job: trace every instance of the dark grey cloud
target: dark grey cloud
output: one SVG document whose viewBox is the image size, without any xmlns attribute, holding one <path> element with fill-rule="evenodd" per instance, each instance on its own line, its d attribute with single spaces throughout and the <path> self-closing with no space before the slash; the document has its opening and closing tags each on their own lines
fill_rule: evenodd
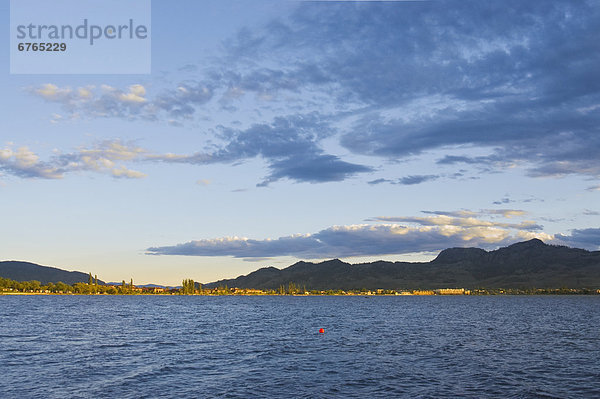
<svg viewBox="0 0 600 399">
<path fill-rule="evenodd" d="M 420 217 L 392 217 L 386 216 L 371 218 L 367 221 L 384 222 L 383 224 L 368 224 L 330 227 L 313 234 L 299 234 L 271 239 L 258 240 L 247 238 L 231 237 L 197 240 L 171 246 L 152 247 L 147 249 L 147 254 L 158 255 L 213 256 L 231 256 L 239 258 L 255 258 L 285 256 L 294 256 L 300 258 L 318 258 L 398 254 L 441 250 L 450 247 L 478 246 L 484 248 L 491 248 L 537 237 L 549 242 L 556 242 L 556 237 L 540 232 L 544 227 L 532 221 L 524 221 L 517 223 L 510 223 L 486 220 L 491 217 L 502 216 L 507 218 L 524 216 L 525 212 L 521 210 L 510 209 L 484 210 L 477 211 L 464 210 L 456 211 L 423 211 L 430 216 Z"/>
<path fill-rule="evenodd" d="M 375 185 L 385 183 L 403 185 L 415 185 L 439 179 L 442 176 L 438 175 L 410 175 L 394 180 L 381 178 L 373 180 L 367 183 L 371 185 Z"/>
<path fill-rule="evenodd" d="M 490 248 L 514 242 L 515 238 L 506 233 L 480 227 L 474 228 L 455 228 L 451 231 L 446 231 L 441 228 L 413 228 L 396 225 L 359 225 L 357 226 L 336 226 L 325 229 L 313 234 L 287 236 L 275 239 L 259 240 L 233 237 L 192 241 L 172 246 L 152 247 L 147 249 L 147 254 L 152 255 L 215 256 L 230 256 L 243 259 L 283 256 L 291 256 L 306 259 L 357 256 L 368 256 L 436 251 L 450 247 L 463 246 L 475 246 Z"/>
<path fill-rule="evenodd" d="M 489 156 L 450 155 L 440 160 L 440 164 L 462 163 L 479 165 L 490 170 L 500 169 L 517 162 L 528 162 L 530 176 L 559 176 L 569 174 L 600 176 L 600 162 L 597 154 L 600 150 L 600 77 L 596 70 L 600 60 L 596 38 L 600 32 L 600 8 L 592 1 L 518 1 L 498 2 L 478 1 L 411 2 L 387 3 L 376 2 L 356 4 L 323 2 L 303 3 L 289 21 L 273 23 L 263 31 L 245 35 L 230 47 L 232 53 L 242 57 L 270 57 L 289 60 L 277 75 L 271 68 L 264 73 L 271 78 L 268 89 L 296 90 L 300 87 L 327 87 L 338 103 L 356 102 L 370 111 L 341 137 L 341 143 L 355 153 L 393 158 L 400 158 L 430 150 L 459 145 L 489 147 L 494 152 Z M 260 72 L 245 73 L 249 80 L 261 81 Z"/>
<path fill-rule="evenodd" d="M 500 199 L 492 202 L 495 205 L 502 205 L 512 203 L 524 203 L 541 202 L 545 202 L 545 200 L 544 199 L 531 196 L 532 197 L 521 199 L 513 199 L 511 198 L 507 195 Z"/>
<path fill-rule="evenodd" d="M 319 145 L 319 140 L 331 136 L 332 130 L 321 119 L 318 114 L 310 114 L 276 118 L 272 123 L 256 124 L 246 129 L 221 128 L 219 135 L 220 142 L 207 147 L 205 151 L 191 154 L 155 154 L 129 143 L 125 143 L 118 140 L 109 140 L 98 143 L 90 147 L 83 147 L 75 151 L 54 154 L 46 161 L 41 161 L 38 155 L 27 148 L 20 148 L 16 150 L 9 148 L 0 148 L 0 171 L 22 178 L 35 178 L 58 179 L 71 172 L 96 172 L 107 173 L 116 178 L 141 178 L 147 176 L 143 173 L 129 169 L 124 165 L 129 162 L 156 162 L 201 165 L 218 163 L 237 164 L 247 160 L 259 157 L 265 160 L 270 172 L 257 186 L 266 186 L 281 179 L 288 179 L 295 182 L 319 183 L 345 180 L 357 174 L 373 171 L 371 167 L 348 162 L 335 155 L 326 153 Z"/>
<path fill-rule="evenodd" d="M 247 94 L 272 98 L 284 92 L 281 102 L 257 105 L 255 109 L 277 109 L 280 119 L 260 121 L 246 129 L 223 128 L 223 144 L 212 150 L 164 161 L 193 163 L 234 162 L 259 156 L 266 160 L 271 171 L 261 184 L 284 178 L 305 182 L 338 181 L 370 170 L 367 166 L 352 164 L 322 150 L 319 143 L 326 137 L 333 137 L 351 153 L 397 160 L 431 151 L 449 152 L 436 162 L 441 167 L 463 164 L 482 172 L 498 171 L 516 165 L 526 168 L 530 177 L 580 174 L 600 178 L 600 75 L 597 71 L 600 59 L 597 42 L 600 31 L 600 8 L 595 0 L 508 0 L 500 2 L 488 0 L 453 0 L 420 2 L 300 2 L 295 12 L 262 28 L 244 29 L 226 43 L 224 55 L 198 70 L 185 66 L 196 78 L 149 96 L 140 84 L 125 89 L 108 88 L 100 95 L 48 85 L 32 91 L 49 101 L 60 103 L 71 112 L 86 112 L 96 117 L 171 118 L 177 122 L 191 118 L 199 108 L 218 101 L 221 110 L 235 112 L 240 105 L 234 102 Z M 295 115 L 316 113 L 320 114 L 318 122 L 300 123 Z M 398 185 L 424 182 L 416 175 L 397 180 Z M 487 155 L 472 155 L 473 147 L 487 149 Z M 376 179 L 369 184 L 392 182 Z M 440 174 L 436 177 L 452 178 L 452 174 Z"/>
<path fill-rule="evenodd" d="M 258 185 L 265 186 L 272 182 L 283 178 L 287 178 L 299 182 L 321 183 L 324 182 L 341 181 L 346 179 L 359 173 L 369 172 L 373 169 L 366 166 L 345 162 L 338 157 L 332 155 L 310 154 L 307 156 L 303 155 L 288 157 L 273 162 L 268 166 L 272 172 L 268 179 Z"/>
<path fill-rule="evenodd" d="M 421 213 L 433 215 L 438 215 L 456 217 L 471 217 L 476 216 L 479 214 L 476 212 L 468 210 L 452 211 L 434 211 L 422 210 Z"/>
<path fill-rule="evenodd" d="M 477 211 L 463 209 L 458 211 L 421 211 L 422 213 L 431 215 L 448 216 L 458 218 L 465 218 L 487 216 L 501 216 L 506 218 L 519 217 L 523 216 L 527 214 L 525 211 L 517 209 L 484 209 Z"/>
<path fill-rule="evenodd" d="M 369 185 L 376 185 L 384 183 L 389 183 L 393 184 L 395 183 L 393 180 L 381 178 L 379 178 L 368 182 Z"/>
<path fill-rule="evenodd" d="M 437 175 L 412 175 L 404 177 L 403 177 L 398 180 L 398 183 L 404 185 L 411 185 L 420 184 L 429 181 L 435 180 L 439 178 L 439 176 Z"/>
<path fill-rule="evenodd" d="M 573 229 L 570 235 L 555 234 L 555 238 L 558 243 L 563 243 L 563 244 L 579 248 L 582 248 L 590 250 L 600 250 L 600 228 L 588 228 L 584 229 Z"/>
<path fill-rule="evenodd" d="M 156 109 L 166 111 L 168 115 L 176 119 L 183 118 L 190 118 L 196 111 L 196 107 L 206 103 L 212 99 L 214 92 L 210 84 L 193 81 L 179 83 L 176 89 L 163 91 L 155 97 L 149 106 L 151 112 Z"/>
<path fill-rule="evenodd" d="M 313 113 L 306 115 L 297 115 L 285 117 L 276 117 L 272 123 L 256 124 L 246 129 L 222 128 L 220 136 L 224 144 L 208 150 L 188 156 L 158 156 L 153 159 L 173 163 L 205 164 L 216 163 L 232 163 L 251 158 L 260 157 L 267 161 L 270 174 L 257 186 L 265 186 L 283 178 L 298 182 L 320 183 L 324 182 L 341 181 L 357 174 L 373 171 L 371 167 L 347 162 L 334 155 L 326 153 L 317 143 L 322 139 L 330 136 L 334 132 L 322 119 L 319 114 Z"/>
<path fill-rule="evenodd" d="M 516 202 L 508 197 L 504 197 L 501 199 L 493 202 L 494 205 L 499 205 L 508 204 L 514 202 Z"/>
</svg>

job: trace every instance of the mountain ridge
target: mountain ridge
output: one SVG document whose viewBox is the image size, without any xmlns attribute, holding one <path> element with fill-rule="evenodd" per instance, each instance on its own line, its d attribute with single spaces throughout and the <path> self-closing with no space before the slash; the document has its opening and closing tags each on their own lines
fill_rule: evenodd
<svg viewBox="0 0 600 399">
<path fill-rule="evenodd" d="M 297 262 L 283 269 L 270 268 L 262 268 L 248 274 L 232 279 L 226 279 L 204 284 L 207 288 L 225 286 L 241 288 L 274 289 L 292 282 L 297 286 L 304 286 L 308 289 L 430 289 L 455 287 L 470 288 L 484 287 L 489 288 L 559 288 L 563 287 L 576 288 L 600 288 L 600 252 L 547 244 L 538 239 L 533 239 L 490 251 L 478 248 L 449 248 L 441 251 L 436 258 L 428 262 L 402 262 L 378 261 L 367 263 L 350 264 L 337 259 L 329 260 L 317 263 L 302 261 Z"/>
<path fill-rule="evenodd" d="M 17 281 L 26 281 L 37 280 L 43 285 L 50 283 L 48 282 L 56 283 L 60 281 L 70 285 L 80 282 L 87 283 L 89 278 L 89 274 L 77 271 L 70 271 L 48 266 L 44 266 L 29 262 L 23 261 L 0 261 L 0 277 L 6 278 Z M 98 284 L 104 284 L 104 281 L 98 280 Z"/>
<path fill-rule="evenodd" d="M 262 268 L 245 275 L 204 284 L 206 288 L 224 286 L 241 288 L 276 289 L 291 282 L 297 286 L 320 290 L 337 289 L 396 289 L 477 288 L 600 288 L 600 252 L 546 244 L 537 238 L 489 251 L 483 249 L 455 247 L 442 250 L 434 259 L 428 262 L 395 262 L 379 260 L 374 262 L 351 264 L 336 258 L 316 263 L 301 260 L 281 270 L 271 266 Z M 37 280 L 44 284 L 61 281 L 71 285 L 79 282 L 88 283 L 89 274 L 76 271 L 69 271 L 22 261 L 0 261 L 0 277 L 21 281 Z M 99 279 L 98 284 L 106 284 Z M 161 287 L 165 285 L 153 284 Z"/>
</svg>

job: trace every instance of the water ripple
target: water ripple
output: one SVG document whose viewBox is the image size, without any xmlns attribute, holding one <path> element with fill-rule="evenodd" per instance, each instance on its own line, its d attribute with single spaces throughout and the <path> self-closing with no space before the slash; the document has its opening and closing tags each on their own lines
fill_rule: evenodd
<svg viewBox="0 0 600 399">
<path fill-rule="evenodd" d="M 600 297 L 376 297 L 367 299 L 347 297 L 130 297 L 43 296 L 45 297 L 0 297 L 0 397 L 5 398 L 165 398 L 169 397 L 266 398 L 280 397 L 309 398 L 409 397 L 414 398 L 557 398 L 600 397 L 600 368 L 594 354 L 600 352 L 600 338 L 598 334 Z M 318 328 L 325 328 L 326 334 L 318 334 Z"/>
</svg>

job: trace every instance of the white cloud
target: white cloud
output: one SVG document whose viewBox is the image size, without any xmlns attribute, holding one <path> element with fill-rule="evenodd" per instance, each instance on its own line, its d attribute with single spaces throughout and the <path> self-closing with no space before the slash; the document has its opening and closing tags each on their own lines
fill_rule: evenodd
<svg viewBox="0 0 600 399">
<path fill-rule="evenodd" d="M 453 217 L 441 214 L 441 215 L 421 217 L 389 217 L 383 216 L 370 219 L 368 220 L 388 222 L 400 222 L 409 223 L 426 226 L 452 226 L 470 228 L 476 228 L 480 227 L 489 228 L 503 228 L 525 230 L 539 230 L 543 227 L 534 222 L 526 220 L 519 223 L 507 223 L 487 220 L 483 220 L 478 217 L 469 216 L 473 213 L 465 212 L 463 217 Z M 524 211 L 516 211 L 504 212 L 498 213 L 508 218 L 515 216 L 524 214 Z M 488 213 L 496 214 L 496 212 L 490 212 Z"/>
<path fill-rule="evenodd" d="M 145 160 L 146 151 L 139 147 L 124 143 L 118 140 L 100 142 L 92 147 L 83 147 L 74 152 L 64 153 L 57 151 L 46 161 L 41 161 L 39 156 L 27 147 L 20 147 L 14 150 L 10 147 L 0 149 L 0 170 L 17 177 L 26 178 L 34 178 L 55 179 L 62 178 L 66 173 L 83 172 L 94 172 L 107 174 L 117 178 L 140 178 L 147 177 L 144 173 L 127 168 L 122 162 L 132 162 Z"/>
<path fill-rule="evenodd" d="M 129 86 L 129 92 L 125 93 L 120 93 L 118 96 L 119 99 L 125 102 L 142 103 L 147 101 L 145 97 L 144 97 L 146 93 L 146 89 L 141 85 L 138 84 Z"/>
<path fill-rule="evenodd" d="M 503 217 L 508 218 L 516 217 L 526 215 L 524 214 L 528 213 L 522 210 L 510 209 L 498 209 L 492 210 L 489 209 L 481 211 L 481 213 L 486 214 L 490 214 L 499 215 Z"/>
<path fill-rule="evenodd" d="M 92 91 L 91 91 L 93 88 L 93 86 L 90 86 L 86 87 L 82 87 L 78 88 L 78 96 L 83 99 L 87 99 L 92 97 L 93 95 Z"/>
<path fill-rule="evenodd" d="M 59 101 L 61 102 L 69 99 L 72 94 L 72 90 L 69 88 L 60 88 L 52 83 L 48 83 L 42 85 L 38 88 L 33 91 L 43 98 L 50 101 Z"/>
<path fill-rule="evenodd" d="M 15 150 L 9 147 L 0 149 L 0 170 L 8 174 L 24 178 L 33 178 L 58 179 L 63 177 L 62 171 L 54 165 L 40 161 L 38 156 L 27 147 L 20 147 Z"/>
<path fill-rule="evenodd" d="M 127 178 L 138 179 L 147 177 L 147 175 L 141 172 L 133 170 L 128 169 L 124 166 L 120 166 L 112 169 L 111 172 L 114 177 L 121 178 Z"/>
<path fill-rule="evenodd" d="M 553 239 L 552 235 L 530 231 L 531 222 L 516 224 L 497 223 L 469 218 L 461 223 L 458 218 L 445 217 L 411 217 L 395 218 L 418 226 L 395 223 L 333 226 L 313 234 L 298 234 L 271 239 L 258 240 L 242 237 L 229 237 L 197 240 L 172 246 L 154 247 L 148 249 L 147 253 L 157 255 L 218 256 L 230 256 L 249 259 L 259 257 L 292 256 L 305 259 L 318 258 L 360 256 L 372 256 L 439 251 L 449 247 L 481 247 L 490 249 L 517 241 L 536 237 L 547 241 Z"/>
<path fill-rule="evenodd" d="M 47 83 L 38 87 L 28 88 L 30 93 L 47 101 L 60 104 L 67 113 L 70 118 L 81 117 L 91 118 L 108 117 L 131 119 L 158 120 L 162 113 L 169 115 L 172 121 L 178 123 L 178 119 L 188 119 L 195 111 L 195 107 L 209 101 L 213 96 L 213 91 L 205 85 L 195 82 L 186 82 L 174 89 L 163 90 L 149 99 L 146 87 L 141 84 L 133 84 L 124 89 L 103 84 L 98 87 L 90 85 L 76 88 L 66 87 L 60 87 L 52 83 Z"/>
</svg>

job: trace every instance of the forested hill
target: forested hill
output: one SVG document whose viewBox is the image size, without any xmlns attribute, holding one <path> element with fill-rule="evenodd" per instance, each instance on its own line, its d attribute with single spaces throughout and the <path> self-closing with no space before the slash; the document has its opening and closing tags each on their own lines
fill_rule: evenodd
<svg viewBox="0 0 600 399">
<path fill-rule="evenodd" d="M 62 270 L 57 268 L 38 265 L 33 263 L 17 261 L 4 261 L 0 263 L 0 277 L 18 281 L 28 281 L 35 280 L 40 281 L 43 286 L 49 282 L 56 283 L 60 281 L 70 285 L 80 282 L 87 283 L 89 278 L 89 274 L 75 271 L 70 271 Z M 102 281 L 98 280 L 99 285 L 105 283 Z"/>
<path fill-rule="evenodd" d="M 378 289 L 409 289 L 464 288 L 562 288 L 600 288 L 600 251 L 589 251 L 561 246 L 548 245 L 537 239 L 518 243 L 492 251 L 475 248 L 454 248 L 443 250 L 433 261 L 421 263 L 395 262 L 380 261 L 352 265 L 336 259 L 317 263 L 300 261 L 282 270 L 272 267 L 264 268 L 235 279 L 223 280 L 205 284 L 206 288 L 221 286 L 244 288 L 275 289 L 292 281 L 296 286 L 319 290 L 336 289 Z"/>
</svg>

